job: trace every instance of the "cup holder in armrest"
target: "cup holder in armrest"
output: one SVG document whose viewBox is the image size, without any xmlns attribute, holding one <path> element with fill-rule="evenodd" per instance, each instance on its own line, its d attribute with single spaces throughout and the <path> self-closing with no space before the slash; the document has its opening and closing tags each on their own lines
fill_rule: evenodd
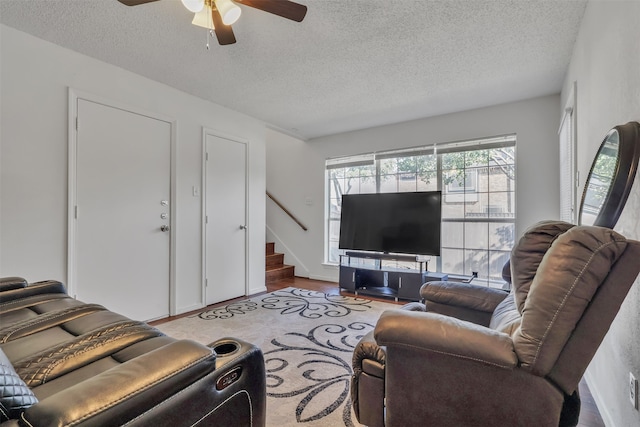
<svg viewBox="0 0 640 427">
<path fill-rule="evenodd" d="M 235 353 L 240 349 L 240 345 L 238 342 L 230 340 L 222 340 L 214 342 L 210 345 L 213 349 L 215 351 L 216 355 L 222 357 L 231 355 Z"/>
</svg>

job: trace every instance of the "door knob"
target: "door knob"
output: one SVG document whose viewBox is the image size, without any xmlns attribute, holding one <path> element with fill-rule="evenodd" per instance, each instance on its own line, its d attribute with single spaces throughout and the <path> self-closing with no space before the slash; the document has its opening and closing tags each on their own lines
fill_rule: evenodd
<svg viewBox="0 0 640 427">
<path fill-rule="evenodd" d="M 167 225 L 162 225 L 160 228 L 161 231 L 164 232 L 168 232 L 170 229 L 171 228 Z"/>
<path fill-rule="evenodd" d="M 241 225 L 239 226 L 240 230 L 247 230 L 247 226 L 245 225 Z"/>
</svg>

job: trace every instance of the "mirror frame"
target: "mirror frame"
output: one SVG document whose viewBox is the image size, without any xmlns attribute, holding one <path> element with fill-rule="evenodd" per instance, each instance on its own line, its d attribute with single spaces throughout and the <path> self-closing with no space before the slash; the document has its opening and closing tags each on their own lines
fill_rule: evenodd
<svg viewBox="0 0 640 427">
<path fill-rule="evenodd" d="M 591 166 L 589 173 L 585 182 L 580 206 L 578 223 L 582 224 L 583 205 L 596 162 L 608 139 L 612 133 L 617 132 L 619 137 L 618 155 L 615 169 L 607 195 L 597 216 L 592 225 L 610 228 L 614 228 L 623 210 L 634 183 L 640 155 L 640 122 L 630 122 L 623 125 L 616 126 L 608 132 L 600 146 Z"/>
</svg>

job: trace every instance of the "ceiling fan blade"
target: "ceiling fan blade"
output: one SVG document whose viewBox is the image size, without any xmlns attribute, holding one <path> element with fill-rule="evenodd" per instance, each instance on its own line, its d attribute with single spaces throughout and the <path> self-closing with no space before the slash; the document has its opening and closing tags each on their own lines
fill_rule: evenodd
<svg viewBox="0 0 640 427">
<path fill-rule="evenodd" d="M 212 9 L 212 17 L 214 26 L 214 30 L 217 38 L 220 45 L 227 45 L 231 44 L 236 43 L 236 39 L 231 26 L 223 24 L 222 18 L 218 9 L 214 6 Z"/>
<path fill-rule="evenodd" d="M 146 3 L 158 1 L 159 0 L 117 0 L 121 3 L 127 6 L 134 6 L 144 4 Z"/>
<path fill-rule="evenodd" d="M 301 22 L 305 17 L 307 10 L 307 6 L 303 5 L 287 0 L 233 0 L 237 3 L 261 10 L 270 13 L 298 22 Z"/>
</svg>

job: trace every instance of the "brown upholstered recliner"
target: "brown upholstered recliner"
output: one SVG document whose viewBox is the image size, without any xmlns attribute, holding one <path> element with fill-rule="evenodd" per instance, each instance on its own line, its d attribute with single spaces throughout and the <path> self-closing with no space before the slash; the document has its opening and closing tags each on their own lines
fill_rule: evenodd
<svg viewBox="0 0 640 427">
<path fill-rule="evenodd" d="M 425 284 L 420 291 L 426 304 L 411 303 L 401 309 L 383 312 L 373 332 L 362 339 L 353 352 L 352 402 L 359 421 L 368 426 L 406 426 L 417 425 L 450 426 L 551 426 L 576 425 L 579 411 L 578 384 L 640 270 L 640 242 L 627 239 L 610 229 L 555 222 L 544 222 L 528 229 L 511 253 L 512 288 L 510 292 L 463 283 L 433 282 Z"/>
</svg>

